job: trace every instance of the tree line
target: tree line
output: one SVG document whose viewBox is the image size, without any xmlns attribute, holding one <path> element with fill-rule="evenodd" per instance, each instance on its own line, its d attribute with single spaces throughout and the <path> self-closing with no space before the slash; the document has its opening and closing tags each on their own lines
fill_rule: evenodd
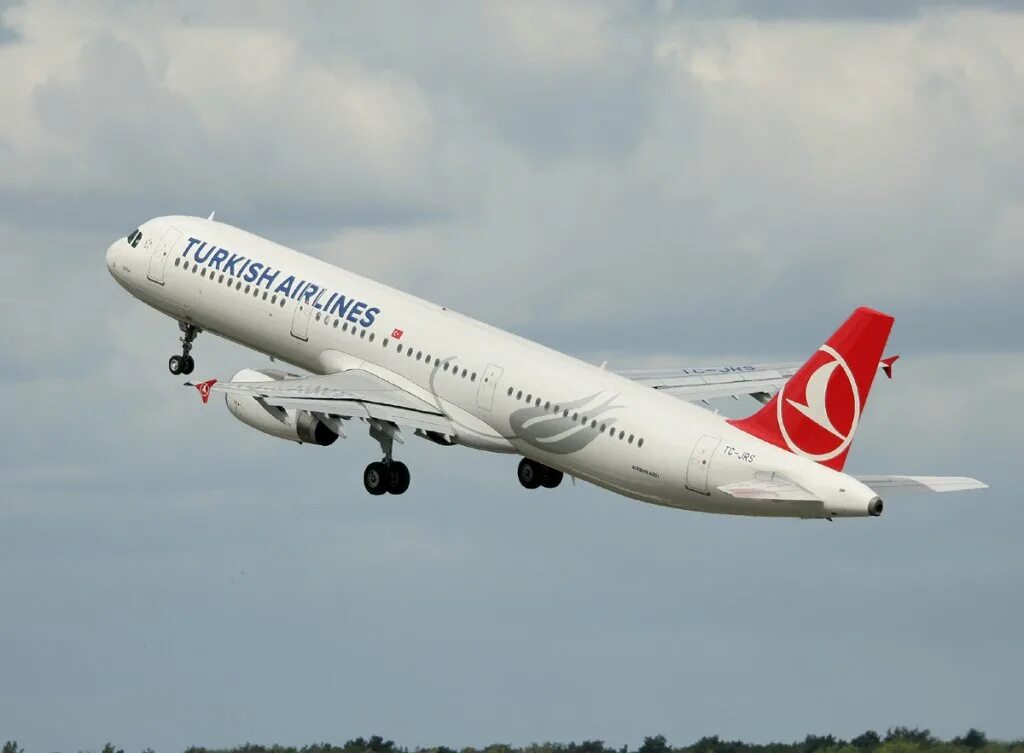
<svg viewBox="0 0 1024 753">
<path fill-rule="evenodd" d="M 647 736 L 637 748 L 609 746 L 599 740 L 563 743 L 541 743 L 518 746 L 503 744 L 456 748 L 437 746 L 407 748 L 375 735 L 369 738 L 357 737 L 341 745 L 325 742 L 298 747 L 275 745 L 266 746 L 248 743 L 231 748 L 188 747 L 183 753 L 1024 753 L 1024 739 L 1013 741 L 990 740 L 983 731 L 972 728 L 962 735 L 946 740 L 936 737 L 927 729 L 894 727 L 883 734 L 870 730 L 848 740 L 829 735 L 808 735 L 802 740 L 794 742 L 750 743 L 738 740 L 725 740 L 717 736 L 706 736 L 689 745 L 673 746 L 663 735 Z M 26 753 L 14 740 L 4 743 L 1 753 Z M 101 753 L 125 753 L 122 749 L 108 742 L 100 749 Z M 83 749 L 76 753 L 94 753 L 94 749 Z M 154 753 L 153 749 L 147 748 L 140 753 Z M 40 751 L 32 753 L 54 753 Z"/>
</svg>

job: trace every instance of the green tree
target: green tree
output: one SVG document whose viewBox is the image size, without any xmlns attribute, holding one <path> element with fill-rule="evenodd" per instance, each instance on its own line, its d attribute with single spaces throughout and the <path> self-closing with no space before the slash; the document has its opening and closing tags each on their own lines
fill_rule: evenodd
<svg viewBox="0 0 1024 753">
<path fill-rule="evenodd" d="M 878 733 L 873 730 L 868 730 L 852 739 L 850 744 L 858 748 L 877 748 L 882 742 Z"/>
<path fill-rule="evenodd" d="M 24 753 L 24 749 L 18 747 L 17 742 L 12 740 L 5 742 L 2 749 L 2 753 Z"/>
<path fill-rule="evenodd" d="M 988 741 L 985 733 L 972 727 L 966 734 L 961 737 L 957 737 L 952 740 L 953 744 L 973 750 L 977 750 L 984 747 Z"/>
<path fill-rule="evenodd" d="M 671 753 L 671 749 L 663 735 L 655 735 L 657 736 L 645 737 L 643 743 L 637 753 Z"/>
</svg>

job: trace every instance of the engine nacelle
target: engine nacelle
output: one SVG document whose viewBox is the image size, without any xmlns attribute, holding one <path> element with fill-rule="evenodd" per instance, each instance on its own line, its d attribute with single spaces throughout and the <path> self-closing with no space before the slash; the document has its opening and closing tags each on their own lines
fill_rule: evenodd
<svg viewBox="0 0 1024 753">
<path fill-rule="evenodd" d="M 338 435 L 307 411 L 288 410 L 283 408 L 263 405 L 256 398 L 242 395 L 226 394 L 225 399 L 228 410 L 239 420 L 249 426 L 269 435 L 295 442 L 329 446 L 337 440 Z M 252 369 L 244 369 L 232 376 L 232 381 L 241 382 L 257 382 L 282 381 L 286 375 L 281 372 L 271 371 L 265 372 Z"/>
</svg>

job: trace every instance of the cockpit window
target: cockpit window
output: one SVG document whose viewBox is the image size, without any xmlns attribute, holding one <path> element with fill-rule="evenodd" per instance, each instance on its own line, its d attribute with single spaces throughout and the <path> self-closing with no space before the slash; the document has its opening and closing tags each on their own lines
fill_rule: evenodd
<svg viewBox="0 0 1024 753">
<path fill-rule="evenodd" d="M 136 228 L 127 238 L 128 243 L 133 247 L 137 247 L 142 238 L 142 234 L 140 230 Z"/>
</svg>

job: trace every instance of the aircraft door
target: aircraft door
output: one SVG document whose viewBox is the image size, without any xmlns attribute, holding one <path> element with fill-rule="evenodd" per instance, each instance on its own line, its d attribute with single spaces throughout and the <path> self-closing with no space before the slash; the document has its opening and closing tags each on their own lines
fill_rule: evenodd
<svg viewBox="0 0 1024 753">
<path fill-rule="evenodd" d="M 686 487 L 699 493 L 709 495 L 708 480 L 711 460 L 721 441 L 720 437 L 709 435 L 704 435 L 698 441 L 691 454 L 687 468 L 686 479 Z"/>
<path fill-rule="evenodd" d="M 308 302 L 300 301 L 297 305 L 294 312 L 291 330 L 291 334 L 298 339 L 306 341 L 308 338 L 309 323 L 313 308 Z"/>
<path fill-rule="evenodd" d="M 501 368 L 490 363 L 483 372 L 478 390 L 477 403 L 480 408 L 488 411 L 492 410 L 495 391 L 498 383 L 503 372 Z"/>
<path fill-rule="evenodd" d="M 175 247 L 182 236 L 182 232 L 173 228 L 166 231 L 164 235 L 152 253 L 149 263 L 147 276 L 152 281 L 161 284 L 165 283 L 165 269 L 170 252 Z"/>
</svg>

